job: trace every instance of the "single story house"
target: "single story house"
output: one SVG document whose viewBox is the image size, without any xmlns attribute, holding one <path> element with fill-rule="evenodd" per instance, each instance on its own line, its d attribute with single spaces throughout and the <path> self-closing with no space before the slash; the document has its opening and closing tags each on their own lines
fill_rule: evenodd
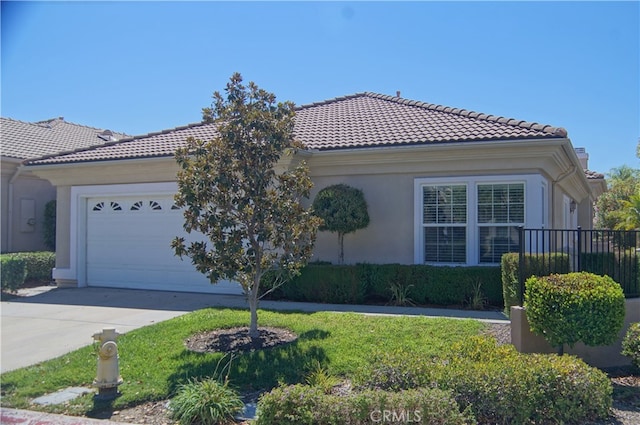
<svg viewBox="0 0 640 425">
<path fill-rule="evenodd" d="M 53 154 L 72 151 L 127 137 L 127 135 L 67 122 L 61 117 L 32 123 L 1 117 L 0 122 L 0 142 L 1 148 L 0 157 L 1 179 L 1 243 L 0 252 L 36 251 L 46 249 L 43 239 L 43 222 L 45 205 L 56 197 L 56 190 L 48 180 L 38 177 L 22 164 L 27 160 Z"/>
<path fill-rule="evenodd" d="M 328 185 L 343 183 L 363 190 L 368 205 L 371 225 L 345 237 L 345 262 L 460 265 L 495 265 L 515 244 L 517 226 L 555 228 L 592 227 L 594 199 L 606 189 L 603 176 L 586 170 L 586 151 L 575 151 L 565 129 L 401 98 L 366 92 L 297 107 L 294 135 L 307 146 L 294 159 L 284 158 L 279 166 L 286 167 L 299 158 L 307 160 L 315 186 L 311 197 Z M 174 151 L 189 137 L 208 139 L 217 135 L 215 125 L 198 123 L 31 161 L 26 168 L 39 177 L 49 180 L 58 190 L 57 255 L 54 276 L 60 285 L 96 286 L 227 293 L 239 292 L 238 286 L 228 282 L 212 285 L 186 261 L 175 257 L 169 245 L 174 236 L 182 235 L 183 214 L 172 202 L 177 189 Z M 314 251 L 314 260 L 338 261 L 337 235 L 320 231 Z"/>
</svg>

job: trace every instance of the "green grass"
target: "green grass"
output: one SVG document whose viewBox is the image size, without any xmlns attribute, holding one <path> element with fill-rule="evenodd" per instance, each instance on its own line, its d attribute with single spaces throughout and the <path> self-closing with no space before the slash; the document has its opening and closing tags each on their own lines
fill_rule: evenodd
<svg viewBox="0 0 640 425">
<path fill-rule="evenodd" d="M 401 347 L 405 350 L 418 356 L 436 355 L 455 342 L 476 334 L 485 326 L 474 320 L 434 319 L 419 317 L 387 317 L 323 312 L 311 313 L 260 311 L 259 325 L 288 328 L 298 334 L 298 339 L 289 345 L 237 355 L 233 360 L 229 376 L 231 385 L 241 391 L 249 391 L 270 389 L 280 383 L 303 383 L 310 366 L 318 362 L 326 367 L 331 374 L 349 377 L 369 361 L 374 353 Z M 211 376 L 223 354 L 219 353 L 204 354 L 191 352 L 185 348 L 184 340 L 195 333 L 214 329 L 248 325 L 249 313 L 243 310 L 221 309 L 203 309 L 171 320 L 129 332 L 118 339 L 120 370 L 124 382 L 119 388 L 122 395 L 106 408 L 118 409 L 148 401 L 165 399 L 173 395 L 179 386 L 191 380 Z M 1 403 L 3 407 L 28 408 L 32 398 L 71 386 L 90 386 L 96 372 L 95 347 L 89 346 L 40 364 L 1 375 L 2 395 Z M 49 411 L 91 415 L 105 408 L 88 395 L 64 405 L 48 407 Z"/>
</svg>

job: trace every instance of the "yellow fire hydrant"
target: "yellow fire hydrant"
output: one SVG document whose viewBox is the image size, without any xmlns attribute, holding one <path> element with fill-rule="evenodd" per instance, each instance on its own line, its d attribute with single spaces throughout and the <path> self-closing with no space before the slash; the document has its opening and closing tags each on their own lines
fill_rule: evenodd
<svg viewBox="0 0 640 425">
<path fill-rule="evenodd" d="M 93 335 L 93 339 L 99 342 L 98 356 L 97 361 L 97 375 L 93 383 L 98 389 L 97 398 L 104 399 L 113 399 L 118 395 L 117 388 L 123 381 L 119 374 L 118 351 L 116 342 L 117 338 L 120 334 L 113 328 L 105 328 L 102 332 L 98 332 Z"/>
</svg>

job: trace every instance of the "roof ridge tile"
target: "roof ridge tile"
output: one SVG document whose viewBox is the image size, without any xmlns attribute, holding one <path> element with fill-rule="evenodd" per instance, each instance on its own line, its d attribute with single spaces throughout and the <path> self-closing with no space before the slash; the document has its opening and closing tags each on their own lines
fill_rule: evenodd
<svg viewBox="0 0 640 425">
<path fill-rule="evenodd" d="M 437 111 L 483 120 L 524 128 L 530 129 L 540 123 L 519 120 L 498 115 L 488 114 L 456 108 L 414 100 L 370 92 L 364 92 L 363 95 L 370 97 L 394 102 L 410 106 L 415 106 Z M 543 132 L 566 138 L 568 134 L 565 128 L 548 125 L 543 125 Z"/>
</svg>

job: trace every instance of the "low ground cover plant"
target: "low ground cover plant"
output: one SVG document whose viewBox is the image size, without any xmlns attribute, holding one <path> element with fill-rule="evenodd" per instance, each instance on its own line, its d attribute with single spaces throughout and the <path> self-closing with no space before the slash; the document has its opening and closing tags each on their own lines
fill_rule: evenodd
<svg viewBox="0 0 640 425">
<path fill-rule="evenodd" d="M 470 408 L 478 423 L 491 424 L 564 423 L 581 423 L 594 419 L 607 417 L 612 401 L 612 388 L 606 374 L 573 357 L 535 354 L 531 355 L 517 353 L 511 345 L 497 346 L 494 340 L 487 337 L 473 337 L 464 342 L 453 344 L 448 353 L 430 358 L 411 358 L 401 350 L 376 356 L 374 361 L 356 375 L 356 385 L 361 388 L 375 388 L 395 391 L 414 388 L 435 387 L 451 391 L 461 408 Z"/>
<path fill-rule="evenodd" d="M 307 385 L 280 386 L 260 398 L 256 425 L 288 424 L 293 425 L 339 425 L 348 424 L 353 425 L 383 423 L 406 423 L 463 425 L 476 423 L 469 409 L 461 412 L 451 393 L 435 388 L 422 388 L 396 392 L 390 392 L 382 390 L 367 390 L 346 395 L 325 394 L 321 388 Z"/>
<path fill-rule="evenodd" d="M 212 378 L 205 378 L 200 380 L 191 380 L 179 386 L 177 393 L 171 400 L 170 407 L 174 419 L 178 420 L 181 425 L 190 425 L 195 424 L 206 425 L 229 424 L 235 423 L 234 416 L 242 411 L 244 404 L 237 391 L 231 388 L 228 383 Z"/>
<path fill-rule="evenodd" d="M 580 341 L 589 346 L 609 345 L 616 340 L 624 322 L 625 310 L 625 298 L 621 286 L 608 276 L 600 276 L 585 272 L 558 274 L 542 277 L 531 277 L 526 282 L 525 307 L 532 332 L 543 336 L 551 345 L 559 348 L 559 353 L 562 354 L 564 344 L 571 346 Z"/>
</svg>

